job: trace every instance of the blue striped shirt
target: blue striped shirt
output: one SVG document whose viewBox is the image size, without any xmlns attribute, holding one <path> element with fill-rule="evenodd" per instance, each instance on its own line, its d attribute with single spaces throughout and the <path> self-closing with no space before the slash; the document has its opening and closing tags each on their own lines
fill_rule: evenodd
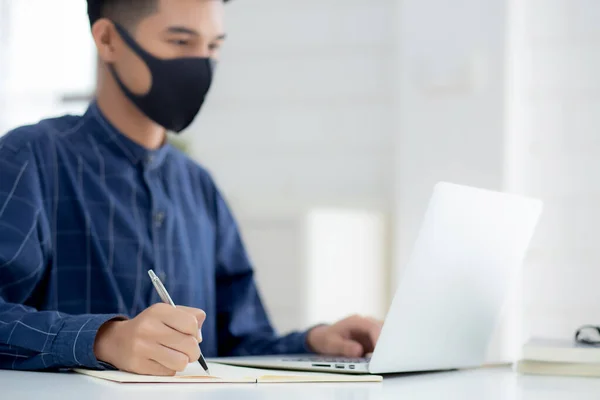
<svg viewBox="0 0 600 400">
<path fill-rule="evenodd" d="M 134 317 L 159 299 L 146 272 L 152 268 L 161 277 L 175 303 L 204 309 L 208 315 L 203 327 L 202 349 L 206 357 L 307 352 L 306 333 L 293 333 L 282 337 L 275 333 L 266 315 L 253 278 L 253 272 L 232 214 L 207 171 L 168 144 L 155 151 L 145 149 L 118 132 L 92 103 L 85 115 L 44 120 L 35 125 L 18 128 L 0 139 L 0 368 L 31 370 L 77 367 L 102 369 L 104 365 L 94 356 L 93 345 L 98 328 L 105 322 L 118 316 Z"/>
</svg>

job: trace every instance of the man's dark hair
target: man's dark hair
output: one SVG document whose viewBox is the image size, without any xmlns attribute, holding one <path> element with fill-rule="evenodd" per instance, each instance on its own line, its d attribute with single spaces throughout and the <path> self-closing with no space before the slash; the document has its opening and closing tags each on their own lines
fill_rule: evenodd
<svg viewBox="0 0 600 400">
<path fill-rule="evenodd" d="M 88 14 L 91 27 L 98 19 L 107 18 L 129 29 L 133 29 L 139 21 L 147 17 L 156 11 L 158 6 L 159 0 L 87 0 L 88 6 Z M 230 0 L 224 0 L 225 3 Z"/>
<path fill-rule="evenodd" d="M 88 0 L 88 14 L 91 26 L 100 18 L 107 18 L 127 28 L 134 28 L 138 22 L 156 11 L 159 0 Z"/>
</svg>

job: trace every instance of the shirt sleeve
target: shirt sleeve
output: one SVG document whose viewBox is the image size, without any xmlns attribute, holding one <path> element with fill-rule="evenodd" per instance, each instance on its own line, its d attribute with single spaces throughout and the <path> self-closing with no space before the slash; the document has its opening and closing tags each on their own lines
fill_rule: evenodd
<svg viewBox="0 0 600 400">
<path fill-rule="evenodd" d="M 96 359 L 93 349 L 96 334 L 100 326 L 118 315 L 68 315 L 54 311 L 40 311 L 26 305 L 44 283 L 51 266 L 51 236 L 47 217 L 44 211 L 41 185 L 34 158 L 29 148 L 10 150 L 7 143 L 0 142 L 0 369 L 35 370 L 80 367 L 103 369 L 106 365 Z"/>
<path fill-rule="evenodd" d="M 217 228 L 217 308 L 218 352 L 219 356 L 237 356 L 279 354 L 304 354 L 310 352 L 306 340 L 307 332 L 293 332 L 281 337 L 275 331 L 270 322 L 260 298 L 254 278 L 253 270 L 245 249 L 236 223 L 224 199 L 217 189 L 216 196 Z"/>
</svg>

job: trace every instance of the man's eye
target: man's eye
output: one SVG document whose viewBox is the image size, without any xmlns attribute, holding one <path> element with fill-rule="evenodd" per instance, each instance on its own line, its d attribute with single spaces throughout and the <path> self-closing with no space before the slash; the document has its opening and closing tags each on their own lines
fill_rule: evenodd
<svg viewBox="0 0 600 400">
<path fill-rule="evenodd" d="M 189 43 L 189 41 L 184 39 L 179 39 L 175 40 L 171 40 L 170 42 L 179 46 L 187 46 Z"/>
<path fill-rule="evenodd" d="M 218 50 L 220 48 L 220 44 L 216 43 L 214 43 L 209 45 L 209 49 L 212 51 Z"/>
</svg>

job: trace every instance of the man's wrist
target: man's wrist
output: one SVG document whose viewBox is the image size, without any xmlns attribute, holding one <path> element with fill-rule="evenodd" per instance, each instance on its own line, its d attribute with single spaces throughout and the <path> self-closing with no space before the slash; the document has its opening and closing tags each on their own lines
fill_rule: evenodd
<svg viewBox="0 0 600 400">
<path fill-rule="evenodd" d="M 104 324 L 100 326 L 96 335 L 93 347 L 94 353 L 98 361 L 113 365 L 114 365 L 114 361 L 111 355 L 115 350 L 115 339 L 118 329 L 125 321 L 123 318 L 116 318 L 105 322 Z"/>
</svg>

